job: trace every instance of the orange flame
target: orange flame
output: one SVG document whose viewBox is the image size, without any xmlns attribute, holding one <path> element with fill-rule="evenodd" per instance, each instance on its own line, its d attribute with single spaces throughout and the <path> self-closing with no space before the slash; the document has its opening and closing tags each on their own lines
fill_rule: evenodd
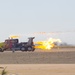
<svg viewBox="0 0 75 75">
<path fill-rule="evenodd" d="M 45 49 L 49 50 L 53 48 L 55 45 L 54 43 L 57 42 L 61 42 L 61 40 L 60 39 L 56 39 L 50 38 L 46 41 L 39 41 L 34 44 L 38 44 L 39 45 L 34 47 L 36 48 Z"/>
<path fill-rule="evenodd" d="M 21 36 L 16 35 L 12 35 L 8 37 L 11 39 L 19 38 Z"/>
</svg>

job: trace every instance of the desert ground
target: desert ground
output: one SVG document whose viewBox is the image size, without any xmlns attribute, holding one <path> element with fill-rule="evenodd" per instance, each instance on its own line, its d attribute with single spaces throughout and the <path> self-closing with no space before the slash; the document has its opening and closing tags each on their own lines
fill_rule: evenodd
<svg viewBox="0 0 75 75">
<path fill-rule="evenodd" d="M 75 64 L 0 64 L 1 67 L 7 67 L 6 70 L 8 74 L 6 75 L 75 75 Z M 0 69 L 1 72 L 3 70 L 1 69 Z"/>
<path fill-rule="evenodd" d="M 27 52 L 15 51 L 14 53 L 11 51 L 6 51 L 2 53 L 0 53 L 0 67 L 6 67 L 6 71 L 8 71 L 8 74 L 11 75 L 42 75 L 40 74 L 45 75 L 75 75 L 75 48 L 57 48 L 59 49 L 45 50 L 41 50 L 37 49 L 33 52 Z M 1 71 L 3 69 L 0 69 L 0 73 Z"/>
</svg>

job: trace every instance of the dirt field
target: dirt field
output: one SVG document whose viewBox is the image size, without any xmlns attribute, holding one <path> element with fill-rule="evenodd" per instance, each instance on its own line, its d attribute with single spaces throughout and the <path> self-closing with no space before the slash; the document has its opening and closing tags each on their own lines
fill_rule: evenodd
<svg viewBox="0 0 75 75">
<path fill-rule="evenodd" d="M 3 67 L 7 67 L 6 70 L 8 73 L 8 75 L 42 75 L 40 74 L 45 75 L 75 75 L 75 64 L 10 64 L 12 65 L 6 64 L 1 64 L 0 66 Z M 2 70 L 1 68 L 0 72 Z"/>
<path fill-rule="evenodd" d="M 75 48 L 62 48 L 64 49 L 59 49 L 45 50 L 36 50 L 33 52 L 25 52 L 17 51 L 14 53 L 11 51 L 6 51 L 2 53 L 0 53 L 0 64 L 75 64 Z"/>
<path fill-rule="evenodd" d="M 63 49 L 59 49 L 45 50 L 37 50 L 33 52 L 25 52 L 17 51 L 14 53 L 10 51 L 5 51 L 7 52 L 0 53 L 0 67 L 7 67 L 6 70 L 7 72 L 8 70 L 8 75 L 42 75 L 40 74 L 45 75 L 75 75 L 75 48 L 61 48 Z M 1 71 L 3 69 L 0 69 L 0 73 Z"/>
</svg>

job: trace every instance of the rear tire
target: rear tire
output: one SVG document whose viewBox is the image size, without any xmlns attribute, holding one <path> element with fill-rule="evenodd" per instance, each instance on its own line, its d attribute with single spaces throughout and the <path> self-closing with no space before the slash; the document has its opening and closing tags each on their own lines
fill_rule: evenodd
<svg viewBox="0 0 75 75">
<path fill-rule="evenodd" d="M 21 47 L 21 51 L 26 51 L 25 47 Z"/>
<path fill-rule="evenodd" d="M 4 49 L 0 48 L 0 52 L 4 52 Z"/>
<path fill-rule="evenodd" d="M 27 50 L 29 51 L 33 51 L 35 50 L 31 47 L 28 47 Z"/>
</svg>

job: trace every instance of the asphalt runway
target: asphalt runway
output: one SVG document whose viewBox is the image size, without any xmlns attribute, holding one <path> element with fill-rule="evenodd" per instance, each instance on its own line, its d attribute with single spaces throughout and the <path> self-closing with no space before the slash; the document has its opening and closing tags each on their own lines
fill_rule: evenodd
<svg viewBox="0 0 75 75">
<path fill-rule="evenodd" d="M 75 64 L 75 48 L 60 48 L 62 49 L 57 49 L 47 50 L 43 50 L 37 49 L 33 52 L 27 52 L 15 51 L 14 53 L 11 51 L 0 52 L 0 64 Z"/>
</svg>

